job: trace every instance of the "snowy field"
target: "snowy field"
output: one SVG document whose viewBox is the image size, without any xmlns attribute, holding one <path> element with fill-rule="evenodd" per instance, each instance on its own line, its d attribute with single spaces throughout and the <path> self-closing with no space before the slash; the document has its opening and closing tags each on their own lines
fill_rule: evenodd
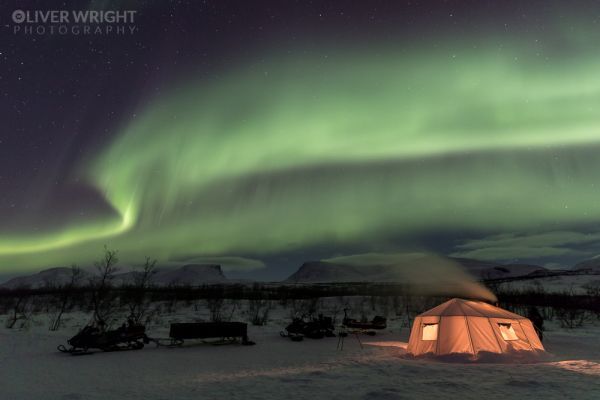
<svg viewBox="0 0 600 400">
<path fill-rule="evenodd" d="M 56 345 L 65 342 L 77 329 L 83 317 L 71 317 L 59 332 L 48 332 L 43 316 L 37 316 L 27 328 L 11 330 L 0 327 L 0 399 L 14 400 L 27 399 L 148 399 L 433 399 L 600 399 L 600 327 L 589 326 L 570 331 L 550 326 L 544 344 L 553 357 L 547 362 L 532 364 L 467 364 L 412 360 L 402 357 L 408 337 L 407 328 L 399 328 L 400 320 L 390 320 L 390 328 L 374 337 L 362 336 L 363 346 L 352 336 L 346 338 L 343 351 L 337 350 L 338 338 L 293 342 L 278 335 L 284 318 L 271 320 L 267 326 L 250 328 L 250 339 L 256 342 L 255 346 L 230 345 L 226 346 L 198 345 L 181 348 L 159 348 L 149 345 L 138 351 L 103 353 L 75 357 L 57 352 Z M 149 327 L 148 334 L 156 337 L 167 336 L 168 322 Z"/>
</svg>

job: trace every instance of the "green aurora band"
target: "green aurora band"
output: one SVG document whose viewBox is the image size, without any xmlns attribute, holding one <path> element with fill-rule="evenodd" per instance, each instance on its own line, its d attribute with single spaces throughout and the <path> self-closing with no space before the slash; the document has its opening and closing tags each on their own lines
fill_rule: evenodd
<svg viewBox="0 0 600 400">
<path fill-rule="evenodd" d="M 44 234 L 13 237 L 6 233 L 0 237 L 0 266 L 28 266 L 93 259 L 103 243 L 119 248 L 124 259 L 141 259 L 146 254 L 165 260 L 191 255 L 267 254 L 324 243 L 371 241 L 435 230 L 476 230 L 480 231 L 543 230 L 600 220 L 599 184 L 600 170 L 600 56 L 548 62 L 527 51 L 495 51 L 473 50 L 455 53 L 397 55 L 393 52 L 340 51 L 325 58 L 273 57 L 266 64 L 230 71 L 216 82 L 191 82 L 149 105 L 115 140 L 79 168 L 78 175 L 97 188 L 114 210 L 115 214 Z"/>
</svg>

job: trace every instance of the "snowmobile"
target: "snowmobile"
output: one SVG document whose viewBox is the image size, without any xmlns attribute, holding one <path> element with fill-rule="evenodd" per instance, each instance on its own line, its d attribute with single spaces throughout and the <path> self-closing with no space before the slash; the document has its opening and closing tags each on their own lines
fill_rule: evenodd
<svg viewBox="0 0 600 400">
<path fill-rule="evenodd" d="M 98 349 L 104 351 L 133 350 L 143 349 L 145 343 L 148 343 L 148 339 L 145 333 L 145 326 L 133 324 L 123 325 L 115 330 L 103 331 L 99 328 L 94 326 L 87 326 L 69 340 L 70 349 L 63 345 L 59 345 L 57 349 L 62 352 L 74 355 L 92 354 L 88 349 Z"/>
<path fill-rule="evenodd" d="M 289 338 L 293 341 L 301 341 L 305 337 L 313 339 L 320 339 L 326 337 L 335 337 L 333 321 L 332 317 L 324 317 L 321 313 L 317 318 L 304 316 L 300 318 L 294 318 L 291 324 L 286 327 L 285 330 L 280 332 L 280 336 Z"/>
</svg>

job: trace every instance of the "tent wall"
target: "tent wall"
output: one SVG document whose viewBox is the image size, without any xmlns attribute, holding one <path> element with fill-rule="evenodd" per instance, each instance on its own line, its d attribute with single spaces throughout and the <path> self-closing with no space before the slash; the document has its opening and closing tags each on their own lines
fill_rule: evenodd
<svg viewBox="0 0 600 400">
<path fill-rule="evenodd" d="M 524 351 L 534 350 L 533 346 L 530 343 L 529 339 L 524 332 L 519 321 L 526 321 L 524 320 L 489 318 L 490 321 L 494 329 L 495 334 L 500 344 L 501 344 L 502 352 L 517 351 Z M 507 341 L 502 337 L 499 326 L 499 323 L 510 324 L 514 330 L 519 340 L 513 340 Z"/>
<path fill-rule="evenodd" d="M 450 316 L 448 317 L 441 317 L 440 322 L 437 347 L 435 353 L 435 354 L 439 355 L 459 353 L 469 353 L 474 354 L 467 324 L 467 317 L 463 316 Z"/>
<path fill-rule="evenodd" d="M 520 325 L 523 330 L 533 349 L 542 351 L 546 351 L 545 350 L 539 338 L 531 321 L 527 319 L 519 320 Z"/>
<path fill-rule="evenodd" d="M 469 330 L 474 348 L 474 353 L 476 354 L 481 351 L 493 353 L 500 353 L 503 351 L 500 343 L 494 332 L 490 319 L 485 317 L 468 317 Z"/>
<path fill-rule="evenodd" d="M 419 349 L 419 344 L 421 336 L 420 337 L 422 322 L 422 317 L 416 317 L 413 322 L 408 344 L 407 349 L 407 353 L 415 355 L 421 354 L 418 349 Z"/>
<path fill-rule="evenodd" d="M 425 317 L 416 317 L 414 321 L 407 349 L 407 352 L 414 355 L 419 355 L 431 353 L 435 354 L 437 346 L 437 340 L 422 340 L 423 329 L 423 324 L 434 323 L 439 323 L 440 318 L 435 316 L 433 317 L 427 316 Z M 438 339 L 441 333 L 438 328 Z"/>
</svg>

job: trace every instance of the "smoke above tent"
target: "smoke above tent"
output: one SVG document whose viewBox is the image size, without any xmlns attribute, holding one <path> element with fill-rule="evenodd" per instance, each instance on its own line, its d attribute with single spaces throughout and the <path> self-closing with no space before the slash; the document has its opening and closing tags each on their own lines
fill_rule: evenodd
<svg viewBox="0 0 600 400">
<path fill-rule="evenodd" d="M 335 264 L 369 271 L 371 280 L 383 282 L 404 282 L 413 293 L 454 297 L 459 297 L 483 300 L 489 302 L 496 302 L 497 298 L 491 291 L 478 282 L 457 263 L 448 259 L 434 254 L 422 253 L 368 253 L 355 255 L 335 257 L 323 261 Z"/>
</svg>

